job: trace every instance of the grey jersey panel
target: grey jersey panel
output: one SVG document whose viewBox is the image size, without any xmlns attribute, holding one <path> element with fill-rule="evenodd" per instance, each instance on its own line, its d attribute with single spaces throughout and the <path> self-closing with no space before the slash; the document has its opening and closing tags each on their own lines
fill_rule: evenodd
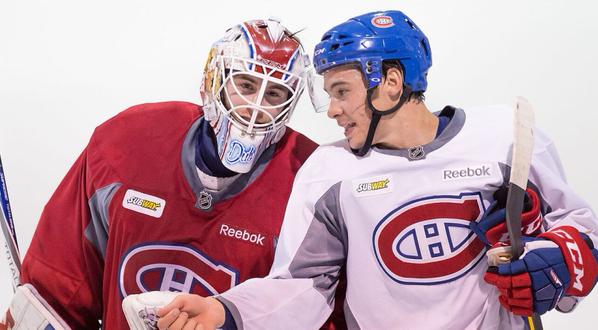
<svg viewBox="0 0 598 330">
<path fill-rule="evenodd" d="M 410 161 L 425 159 L 427 154 L 439 149 L 445 145 L 455 137 L 461 130 L 464 127 L 466 118 L 465 112 L 461 109 L 450 106 L 447 106 L 440 112 L 434 114 L 438 116 L 445 116 L 451 118 L 447 125 L 438 137 L 426 145 L 408 148 L 394 149 L 387 149 L 376 147 L 377 151 L 384 154 L 394 155 L 408 159 Z"/>
<path fill-rule="evenodd" d="M 237 330 L 243 330 L 243 325 L 242 318 L 236 306 L 231 302 L 224 298 L 220 296 L 215 296 L 214 298 L 216 299 L 225 306 L 232 315 L 234 319 L 234 320 Z"/>
<path fill-rule="evenodd" d="M 198 129 L 205 117 L 200 117 L 193 124 L 187 133 L 183 144 L 181 156 L 182 165 L 185 176 L 197 199 L 196 206 L 199 209 L 203 209 L 199 206 L 200 202 L 200 195 L 202 192 L 211 194 L 213 203 L 230 198 L 237 195 L 255 181 L 264 170 L 274 154 L 276 148 L 276 144 L 269 146 L 262 154 L 250 172 L 241 175 L 227 187 L 221 191 L 217 192 L 208 192 L 203 185 L 197 173 L 195 162 Z"/>
<path fill-rule="evenodd" d="M 324 296 L 330 306 L 332 305 L 340 271 L 344 265 L 347 254 L 348 238 L 347 229 L 341 212 L 339 199 L 341 182 L 337 182 L 315 203 L 314 217 L 298 250 L 289 267 L 290 275 L 294 278 L 311 278 L 314 284 L 314 288 Z"/>
<path fill-rule="evenodd" d="M 353 330 L 359 330 L 361 329 L 348 304 L 346 300 L 345 301 L 344 308 L 343 308 L 345 319 L 346 324 L 348 329 Z"/>
<path fill-rule="evenodd" d="M 97 190 L 88 202 L 89 207 L 91 214 L 91 220 L 84 232 L 86 239 L 92 243 L 101 254 L 102 258 L 105 257 L 109 226 L 109 222 L 108 207 L 115 193 L 122 184 L 120 183 L 113 183 Z"/>
</svg>

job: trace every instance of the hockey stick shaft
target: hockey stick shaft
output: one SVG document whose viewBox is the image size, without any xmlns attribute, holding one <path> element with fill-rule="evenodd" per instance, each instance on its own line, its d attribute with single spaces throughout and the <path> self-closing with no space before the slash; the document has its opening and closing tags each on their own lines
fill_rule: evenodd
<svg viewBox="0 0 598 330">
<path fill-rule="evenodd" d="M 523 252 L 524 248 L 521 239 L 521 218 L 531 162 L 534 140 L 533 132 L 534 120 L 533 110 L 528 101 L 523 98 L 519 97 L 516 104 L 514 123 L 514 137 L 509 188 L 506 205 L 506 221 L 512 250 L 511 252 L 512 260 L 518 259 Z M 531 330 L 542 330 L 543 326 L 539 315 L 535 312 L 532 316 L 527 318 L 528 325 Z"/>
<path fill-rule="evenodd" d="M 20 283 L 20 276 L 21 268 L 20 257 L 16 237 L 16 232 L 14 226 L 6 182 L 3 165 L 0 157 L 0 228 L 1 226 L 5 244 L 6 252 L 6 256 L 11 274 L 12 279 L 13 289 L 16 290 L 16 288 Z"/>
</svg>

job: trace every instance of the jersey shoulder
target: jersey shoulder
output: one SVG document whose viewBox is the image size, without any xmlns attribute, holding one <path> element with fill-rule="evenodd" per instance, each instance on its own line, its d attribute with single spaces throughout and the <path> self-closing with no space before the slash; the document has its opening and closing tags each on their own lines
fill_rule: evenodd
<svg viewBox="0 0 598 330">
<path fill-rule="evenodd" d="M 493 149 L 510 149 L 513 143 L 514 129 L 515 124 L 514 119 L 515 113 L 514 106 L 504 105 L 495 105 L 491 106 L 475 107 L 466 109 L 466 115 L 465 134 L 469 140 L 477 139 L 481 143 L 492 146 Z M 552 140 L 539 128 L 535 125 L 534 130 L 534 153 L 540 153 L 546 151 L 547 148 L 551 148 L 553 144 Z"/>
<path fill-rule="evenodd" d="M 352 176 L 358 174 L 359 170 L 355 162 L 360 158 L 353 154 L 346 140 L 338 140 L 338 141 L 322 145 L 317 148 L 304 163 L 297 175 L 296 182 L 303 183 L 328 182 L 332 184 Z"/>
<path fill-rule="evenodd" d="M 133 177 L 154 177 L 168 169 L 180 168 L 182 147 L 186 136 L 192 126 L 203 114 L 201 107 L 192 103 L 182 102 L 163 102 L 136 105 L 123 111 L 96 128 L 87 147 L 87 161 L 90 171 L 102 176 L 109 174 L 118 181 Z"/>
<path fill-rule="evenodd" d="M 149 103 L 133 106 L 119 113 L 96 128 L 92 138 L 99 139 L 112 139 L 112 140 L 136 138 L 150 138 L 159 134 L 166 134 L 176 132 L 180 132 L 181 128 L 187 127 L 199 117 L 203 113 L 201 107 L 193 103 L 174 101 L 169 102 Z"/>
<path fill-rule="evenodd" d="M 283 157 L 288 159 L 292 170 L 296 172 L 308 158 L 317 148 L 318 144 L 306 136 L 288 127 L 287 126 L 285 134 L 281 140 L 277 144 L 277 148 L 274 156 L 278 158 Z"/>
</svg>

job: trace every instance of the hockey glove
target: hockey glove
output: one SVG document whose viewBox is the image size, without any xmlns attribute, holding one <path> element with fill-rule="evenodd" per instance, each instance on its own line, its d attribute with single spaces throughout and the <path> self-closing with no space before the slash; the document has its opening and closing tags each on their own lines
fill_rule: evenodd
<svg viewBox="0 0 598 330">
<path fill-rule="evenodd" d="M 565 294 L 578 297 L 587 295 L 596 283 L 598 274 L 598 252 L 587 235 L 579 233 L 575 228 L 568 226 L 562 226 L 541 234 L 536 237 L 521 237 L 524 244 L 524 251 L 520 259 L 510 262 L 506 260 L 509 249 L 503 242 L 488 251 L 489 262 L 491 266 L 484 277 L 485 281 L 497 287 L 500 292 L 499 301 L 505 308 L 518 315 L 530 316 L 534 312 L 542 314 L 554 308 L 561 297 Z M 502 261 L 497 262 L 497 254 Z"/>
<path fill-rule="evenodd" d="M 500 241 L 505 241 L 508 237 L 508 230 L 506 224 L 506 202 L 508 191 L 508 187 L 502 187 L 494 193 L 495 200 L 490 206 L 479 221 L 470 223 L 471 230 L 486 244 L 492 246 Z M 538 195 L 533 189 L 527 188 L 524 204 L 524 210 L 521 217 L 522 221 L 522 234 L 525 236 L 537 236 L 540 232 L 543 219 L 540 209 L 540 200 Z"/>
<path fill-rule="evenodd" d="M 137 330 L 158 329 L 157 322 L 159 318 L 157 315 L 157 310 L 171 302 L 175 297 L 181 294 L 177 292 L 159 291 L 152 291 L 139 294 L 132 294 L 127 296 L 122 302 L 122 309 L 129 325 L 130 329 Z"/>
</svg>

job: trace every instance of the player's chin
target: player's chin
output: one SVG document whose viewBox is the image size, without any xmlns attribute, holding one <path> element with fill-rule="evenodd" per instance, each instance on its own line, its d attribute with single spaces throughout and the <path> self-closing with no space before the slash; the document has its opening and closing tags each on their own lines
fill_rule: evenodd
<svg viewBox="0 0 598 330">
<path fill-rule="evenodd" d="M 362 148 L 364 145 L 365 144 L 363 140 L 359 140 L 354 138 L 349 138 L 351 137 L 347 138 L 348 143 L 351 149 L 357 150 Z"/>
</svg>

